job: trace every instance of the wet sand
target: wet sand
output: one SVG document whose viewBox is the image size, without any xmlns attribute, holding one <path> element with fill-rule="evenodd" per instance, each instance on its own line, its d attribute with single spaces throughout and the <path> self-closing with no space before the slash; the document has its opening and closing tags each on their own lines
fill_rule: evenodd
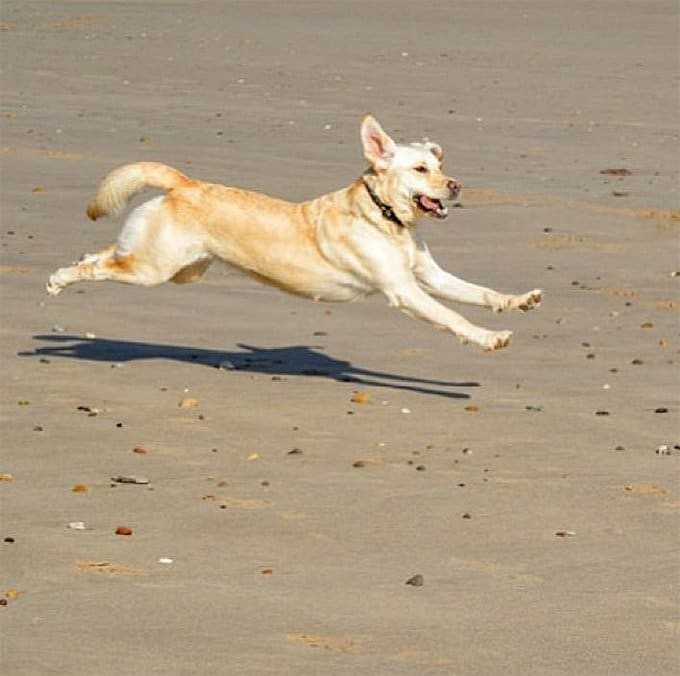
<svg viewBox="0 0 680 676">
<path fill-rule="evenodd" d="M 668 675 L 678 669 L 678 540 L 680 436 L 678 421 L 678 130 L 676 61 L 678 8 L 674 2 L 430 2 L 424 3 L 6 2 L 2 4 L 1 357 L 1 669 L 3 674 L 461 674 Z M 363 170 L 357 126 L 368 110 L 400 141 L 429 137 L 445 147 L 448 171 L 463 181 L 462 205 L 443 222 L 425 221 L 420 229 L 436 259 L 455 275 L 505 291 L 546 290 L 544 306 L 526 315 L 457 307 L 469 320 L 516 333 L 509 349 L 491 356 L 390 309 L 381 297 L 350 305 L 315 304 L 271 290 L 217 264 L 199 284 L 142 289 L 112 284 L 81 285 L 49 299 L 43 287 L 52 270 L 113 241 L 121 225 L 113 220 L 89 223 L 83 210 L 100 177 L 117 164 L 146 158 L 166 162 L 196 176 L 299 201 L 341 187 Z M 146 478 L 148 485 L 111 482 L 118 475 Z"/>
</svg>

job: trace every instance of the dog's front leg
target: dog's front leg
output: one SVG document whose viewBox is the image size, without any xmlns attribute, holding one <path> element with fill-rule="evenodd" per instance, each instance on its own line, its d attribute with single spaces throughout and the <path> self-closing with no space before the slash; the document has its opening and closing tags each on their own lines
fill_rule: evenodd
<svg viewBox="0 0 680 676">
<path fill-rule="evenodd" d="M 442 269 L 434 260 L 424 242 L 420 242 L 417 249 L 416 256 L 415 274 L 418 280 L 427 291 L 440 298 L 488 307 L 498 312 L 508 309 L 515 309 L 525 311 L 532 309 L 540 305 L 542 298 L 542 291 L 537 289 L 518 295 L 504 294 L 488 288 L 470 283 L 458 278 Z"/>
<path fill-rule="evenodd" d="M 473 342 L 488 350 L 495 350 L 507 346 L 512 335 L 512 331 L 493 331 L 476 326 L 460 315 L 438 302 L 429 295 L 413 280 L 383 291 L 387 297 L 391 305 L 414 317 L 424 320 L 442 329 L 448 330 L 458 337 L 462 343 Z"/>
</svg>

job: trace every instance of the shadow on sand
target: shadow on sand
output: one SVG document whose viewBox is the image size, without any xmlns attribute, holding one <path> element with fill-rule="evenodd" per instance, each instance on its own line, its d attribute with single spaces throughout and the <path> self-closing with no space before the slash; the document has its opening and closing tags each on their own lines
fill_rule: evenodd
<svg viewBox="0 0 680 676">
<path fill-rule="evenodd" d="M 365 369 L 321 353 L 320 347 L 303 345 L 269 348 L 264 348 L 238 343 L 239 351 L 220 351 L 193 347 L 93 338 L 61 334 L 34 335 L 35 340 L 47 342 L 53 344 L 28 351 L 19 352 L 19 356 L 49 358 L 59 357 L 83 360 L 120 363 L 138 360 L 166 359 L 192 363 L 228 370 L 245 370 L 258 373 L 285 376 L 318 376 L 341 382 L 353 382 L 371 386 L 407 390 L 432 395 L 461 399 L 470 399 L 468 394 L 454 391 L 450 388 L 469 388 L 480 387 L 478 382 L 451 382 L 421 378 Z"/>
</svg>

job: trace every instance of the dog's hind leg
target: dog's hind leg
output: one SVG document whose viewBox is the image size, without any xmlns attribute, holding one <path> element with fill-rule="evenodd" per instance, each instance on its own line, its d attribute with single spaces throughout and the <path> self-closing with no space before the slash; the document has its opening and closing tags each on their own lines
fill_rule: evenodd
<svg viewBox="0 0 680 676">
<path fill-rule="evenodd" d="M 115 244 L 96 254 L 86 254 L 78 263 L 58 269 L 51 275 L 47 284 L 47 290 L 50 295 L 57 295 L 68 285 L 82 281 L 102 281 L 106 280 L 142 286 L 153 286 L 169 281 L 177 283 L 187 283 L 195 281 L 203 275 L 213 260 L 212 256 L 204 256 L 185 265 L 180 264 L 168 270 L 168 266 L 159 267 L 154 261 L 150 261 L 134 253 L 119 253 Z"/>
<path fill-rule="evenodd" d="M 150 278 L 148 274 L 149 269 L 138 265 L 133 254 L 119 255 L 117 251 L 117 245 L 111 245 L 94 254 L 85 254 L 77 263 L 58 269 L 51 275 L 47 284 L 47 290 L 50 295 L 57 295 L 66 287 L 74 283 L 82 281 L 91 281 L 110 280 L 136 284 L 148 285 L 167 280 Z"/>
<path fill-rule="evenodd" d="M 128 218 L 116 244 L 105 248 L 98 253 L 85 255 L 78 263 L 59 269 L 52 274 L 47 285 L 48 294 L 57 295 L 68 285 L 81 281 L 97 281 L 108 280 L 143 286 L 154 286 L 170 280 L 179 283 L 187 283 L 199 279 L 213 261 L 213 256 L 206 251 L 200 237 L 193 231 L 175 224 L 170 213 L 163 209 L 163 198 L 154 198 L 136 209 Z"/>
</svg>

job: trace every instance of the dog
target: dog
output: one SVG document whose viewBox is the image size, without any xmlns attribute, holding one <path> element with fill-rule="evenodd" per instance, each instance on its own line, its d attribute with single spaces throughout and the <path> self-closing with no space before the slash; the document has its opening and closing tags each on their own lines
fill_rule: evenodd
<svg viewBox="0 0 680 676">
<path fill-rule="evenodd" d="M 384 294 L 390 305 L 455 335 L 462 343 L 474 343 L 489 351 L 507 346 L 513 332 L 490 330 L 476 326 L 432 297 L 484 306 L 498 312 L 506 309 L 531 310 L 541 303 L 543 291 L 536 289 L 520 295 L 505 294 L 464 281 L 439 268 L 424 241 L 416 235 L 416 226 L 422 215 L 444 220 L 448 215 L 444 201 L 457 199 L 462 188 L 458 180 L 442 172 L 443 152 L 439 145 L 430 141 L 403 145 L 395 143 L 371 114 L 364 117 L 359 134 L 368 168 L 350 186 L 302 203 L 292 203 L 254 192 L 193 179 L 167 165 L 144 161 L 119 167 L 104 177 L 86 211 L 91 220 L 119 213 L 132 197 L 147 186 L 165 191 L 130 212 L 116 243 L 94 254 L 86 254 L 75 264 L 55 270 L 47 284 L 48 293 L 55 296 L 74 282 L 109 280 L 148 287 L 168 281 L 181 284 L 197 281 L 216 258 L 245 271 L 258 280 L 294 294 L 319 301 L 352 301 L 377 292 Z"/>
</svg>

